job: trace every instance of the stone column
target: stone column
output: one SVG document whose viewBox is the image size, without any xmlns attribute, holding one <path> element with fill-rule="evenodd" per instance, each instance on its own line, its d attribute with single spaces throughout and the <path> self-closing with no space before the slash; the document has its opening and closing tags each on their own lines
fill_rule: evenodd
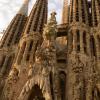
<svg viewBox="0 0 100 100">
<path fill-rule="evenodd" d="M 61 100 L 60 90 L 59 83 L 59 78 L 57 72 L 55 72 L 53 78 L 53 84 L 54 96 L 54 100 Z"/>
<path fill-rule="evenodd" d="M 87 48 L 87 53 L 90 57 L 91 56 L 91 52 L 90 41 L 90 34 L 88 32 L 86 35 Z"/>
<path fill-rule="evenodd" d="M 95 16 L 94 11 L 95 13 L 95 8 L 93 4 L 94 4 L 94 0 L 92 0 L 92 8 L 91 6 L 92 10 L 92 22 L 94 27 L 95 25 L 95 19 L 94 14 Z"/>
<path fill-rule="evenodd" d="M 21 54 L 22 48 L 20 48 L 16 59 L 16 64 L 19 64 L 19 58 Z"/>
<path fill-rule="evenodd" d="M 73 11 L 73 21 L 76 22 L 76 0 L 73 0 L 73 9 L 72 7 Z"/>
<path fill-rule="evenodd" d="M 100 1 L 95 0 L 95 8 L 97 17 L 97 21 L 99 24 L 100 20 L 100 11 L 99 4 L 98 4 Z"/>
<path fill-rule="evenodd" d="M 16 19 L 15 23 L 13 24 L 12 28 L 9 32 L 9 34 L 5 42 L 5 46 L 7 46 L 8 42 L 9 42 L 12 35 L 14 35 L 13 31 L 16 26 L 17 21 L 18 23 L 19 15 Z"/>
<path fill-rule="evenodd" d="M 92 100 L 93 99 L 92 96 L 93 84 L 92 79 L 88 79 L 87 81 L 86 88 L 86 100 Z"/>
<path fill-rule="evenodd" d="M 76 30 L 73 30 L 72 34 L 73 32 L 73 52 L 76 52 L 77 50 L 77 46 L 76 48 L 77 44 L 77 37 Z"/>
<path fill-rule="evenodd" d="M 20 26 L 22 22 L 23 16 L 21 16 L 16 30 L 13 37 L 12 42 L 12 44 L 15 44 L 16 39 L 17 37 L 16 38 L 17 34 L 19 34 L 18 31 L 19 31 L 19 27 L 22 27 Z M 20 32 L 20 34 L 21 34 L 21 33 Z"/>
<path fill-rule="evenodd" d="M 99 48 L 99 42 L 96 36 L 94 37 L 95 39 L 96 51 L 97 55 L 97 59 L 99 59 L 100 55 L 100 49 L 99 51 L 100 46 Z"/>
<path fill-rule="evenodd" d="M 9 58 L 10 57 L 6 56 L 5 60 L 0 73 L 3 75 L 7 69 L 7 66 Z"/>
<path fill-rule="evenodd" d="M 68 34 L 68 51 L 70 54 L 73 50 L 73 34 L 71 30 Z"/>
<path fill-rule="evenodd" d="M 16 64 L 20 64 L 21 61 L 23 57 L 24 50 L 22 49 L 25 49 L 26 45 L 26 42 L 25 42 L 21 44 L 20 47 L 17 58 L 16 59 Z M 24 46 L 25 46 L 25 47 L 24 48 Z"/>
<path fill-rule="evenodd" d="M 83 0 L 84 6 L 85 19 L 87 26 L 89 23 L 88 14 L 87 9 L 89 9 L 87 5 L 87 0 Z"/>
<path fill-rule="evenodd" d="M 2 67 L 1 65 L 4 59 L 3 60 L 4 56 L 2 55 L 0 55 L 0 67 Z M 2 68 L 0 68 L 0 69 L 1 69 Z"/>
<path fill-rule="evenodd" d="M 80 31 L 80 50 L 83 55 L 84 53 L 84 49 L 83 36 L 83 31 Z"/>
<path fill-rule="evenodd" d="M 37 42 L 36 40 L 33 40 L 33 44 L 32 49 L 30 52 L 31 53 L 30 57 L 30 61 L 28 62 L 33 63 L 35 59 L 34 60 L 35 55 L 35 51 Z"/>
<path fill-rule="evenodd" d="M 100 51 L 99 42 L 96 36 L 94 37 L 95 39 L 96 50 L 97 58 L 97 69 L 99 73 L 100 71 Z"/>
<path fill-rule="evenodd" d="M 26 44 L 26 46 L 23 56 L 22 60 L 23 58 L 23 62 L 26 62 L 27 54 L 28 56 L 29 50 L 28 52 L 30 45 L 31 41 L 27 41 Z"/>
<path fill-rule="evenodd" d="M 79 21 L 82 22 L 82 12 L 81 8 L 82 10 L 81 0 L 78 0 L 78 5 L 79 17 Z"/>
<path fill-rule="evenodd" d="M 52 98 L 50 86 L 50 81 L 49 74 L 50 74 L 47 70 L 49 69 L 45 69 L 46 74 L 45 72 L 43 78 L 44 76 L 44 82 L 46 91 L 44 92 L 46 92 L 45 97 L 46 95 L 45 99 L 48 100 L 52 100 Z"/>
<path fill-rule="evenodd" d="M 72 13 L 71 15 L 72 11 L 72 0 L 70 0 L 70 7 L 69 11 L 70 9 L 69 14 L 69 23 L 71 23 L 71 18 L 73 20 L 71 17 Z"/>
<path fill-rule="evenodd" d="M 74 100 L 72 99 L 73 97 L 73 80 L 74 82 L 73 78 L 73 74 L 70 70 L 70 68 L 68 72 L 67 79 L 68 84 L 67 87 L 68 85 L 67 90 L 68 96 L 67 94 L 68 98 L 67 96 L 68 100 Z"/>
</svg>

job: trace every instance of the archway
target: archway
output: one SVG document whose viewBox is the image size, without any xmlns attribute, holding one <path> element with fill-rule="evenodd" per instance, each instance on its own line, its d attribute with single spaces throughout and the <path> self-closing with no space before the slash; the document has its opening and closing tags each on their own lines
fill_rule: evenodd
<svg viewBox="0 0 100 100">
<path fill-rule="evenodd" d="M 62 70 L 59 74 L 59 79 L 60 87 L 61 99 L 61 100 L 65 100 L 66 96 L 66 73 L 63 71 Z"/>
<path fill-rule="evenodd" d="M 35 85 L 32 89 L 30 95 L 29 94 L 28 100 L 45 100 L 45 97 L 44 99 L 42 91 L 38 85 Z"/>
</svg>

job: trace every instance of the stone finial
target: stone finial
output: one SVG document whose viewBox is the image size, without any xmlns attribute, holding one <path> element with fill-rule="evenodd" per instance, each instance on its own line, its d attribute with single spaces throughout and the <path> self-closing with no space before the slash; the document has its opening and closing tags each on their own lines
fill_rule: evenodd
<svg viewBox="0 0 100 100">
<path fill-rule="evenodd" d="M 56 15 L 55 17 L 56 13 L 57 12 L 53 12 L 52 11 L 51 16 L 48 22 L 45 26 L 43 34 L 44 38 L 44 39 L 48 39 L 49 41 L 52 37 L 55 38 L 56 36 L 56 32 L 57 26 Z"/>
<path fill-rule="evenodd" d="M 30 0 L 24 0 L 24 2 L 18 13 L 23 15 L 27 15 L 28 13 L 28 5 Z"/>
<path fill-rule="evenodd" d="M 50 23 L 53 24 L 57 24 L 56 17 L 56 12 L 54 10 L 51 14 L 50 20 L 48 22 L 49 25 Z"/>
</svg>

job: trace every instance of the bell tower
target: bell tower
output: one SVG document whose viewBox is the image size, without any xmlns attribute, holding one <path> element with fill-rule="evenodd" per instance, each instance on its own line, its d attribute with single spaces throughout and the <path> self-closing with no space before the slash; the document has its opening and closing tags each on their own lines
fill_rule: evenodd
<svg viewBox="0 0 100 100">
<path fill-rule="evenodd" d="M 9 98 L 11 100 L 10 94 L 11 96 L 12 95 L 14 94 L 10 91 L 16 92 L 16 97 L 16 99 L 19 94 L 26 81 L 28 80 L 28 71 L 33 64 L 34 64 L 35 58 L 35 53 L 37 49 L 37 47 L 39 47 L 41 45 L 43 38 L 42 36 L 44 24 L 46 24 L 47 20 L 48 0 L 36 0 L 36 2 L 31 11 L 29 16 L 27 20 L 27 22 L 24 28 L 24 30 L 21 34 L 21 39 L 18 44 L 18 49 L 16 57 L 13 64 L 11 72 L 8 79 L 8 84 L 10 80 L 10 83 L 11 81 L 10 87 L 9 84 L 5 85 L 4 91 L 5 91 L 7 92 L 4 93 L 5 97 L 3 99 Z M 30 0 L 25 0 L 25 2 L 21 8 L 18 13 L 19 14 L 22 16 L 24 12 L 25 17 L 26 15 L 28 10 L 27 9 L 27 4 L 29 1 Z M 18 80 L 18 83 L 15 82 L 16 87 L 15 88 L 13 84 L 12 86 L 14 79 L 14 77 L 17 82 Z M 20 88 L 17 92 L 16 90 L 18 85 L 18 88 L 20 83 Z M 9 87 L 11 89 L 10 90 L 6 91 Z M 14 21 L 18 23 L 19 21 L 16 20 Z M 25 77 L 24 79 L 23 81 L 23 77 Z M 18 19 L 20 20 L 22 18 Z M 15 99 L 15 96 L 14 98 L 13 100 Z M 16 25 L 15 23 L 14 25 Z M 7 94 L 8 94 L 9 94 L 8 96 Z M 6 98 L 6 94 L 7 96 Z M 20 28 L 21 30 L 21 27 Z M 11 42 L 11 39 L 10 40 Z"/>
<path fill-rule="evenodd" d="M 64 0 L 63 5 L 62 20 L 63 25 L 64 24 L 69 22 L 69 8 L 68 1 L 70 0 Z"/>
<path fill-rule="evenodd" d="M 12 66 L 14 62 L 15 57 L 18 49 L 18 44 L 21 38 L 26 22 L 27 21 L 28 7 L 29 0 L 24 0 L 24 4 L 23 2 L 22 6 L 15 16 L 11 22 L 8 26 L 4 33 L 4 34 L 1 41 L 0 42 L 0 95 L 1 95 L 3 87 L 4 87 L 6 78 L 7 78 Z"/>
<path fill-rule="evenodd" d="M 89 90 L 88 93 L 83 91 L 85 90 L 85 84 L 87 89 L 88 88 L 90 89 L 89 85 L 90 86 L 94 85 L 93 84 L 89 82 L 88 77 L 91 77 L 92 80 L 92 78 L 88 73 L 87 76 L 85 76 L 87 72 L 91 74 L 92 76 L 92 70 L 91 70 L 93 66 L 90 67 L 91 61 L 90 44 L 90 33 L 88 27 L 89 29 L 89 10 L 88 1 L 86 0 L 70 0 L 70 7 L 69 22 L 68 39 L 68 66 L 67 64 L 68 70 L 68 88 L 68 100 L 81 100 L 86 98 L 86 100 L 90 100 L 91 98 L 88 96 L 91 95 L 91 90 Z M 85 68 L 88 67 L 88 69 Z M 86 64 L 88 65 L 85 65 Z M 87 85 L 86 84 L 87 82 Z"/>
<path fill-rule="evenodd" d="M 27 19 L 28 10 L 28 6 L 29 0 L 24 0 L 24 2 L 22 6 L 16 15 L 13 19 L 10 24 L 6 30 L 0 44 L 1 49 L 3 47 L 8 47 L 12 45 L 18 44 L 21 37 L 21 35 L 23 32 L 24 27 Z"/>
<path fill-rule="evenodd" d="M 42 40 L 42 33 L 44 25 L 45 23 L 46 25 L 47 19 L 47 9 L 48 1 L 46 0 L 37 0 L 29 16 L 26 27 L 25 26 L 25 30 L 21 41 L 20 42 L 19 47 L 20 45 L 20 49 L 16 60 L 16 64 L 20 65 L 22 61 L 23 63 L 24 61 L 24 64 L 28 62 L 30 63 L 34 62 L 34 54 L 38 45 L 40 45 Z"/>
</svg>

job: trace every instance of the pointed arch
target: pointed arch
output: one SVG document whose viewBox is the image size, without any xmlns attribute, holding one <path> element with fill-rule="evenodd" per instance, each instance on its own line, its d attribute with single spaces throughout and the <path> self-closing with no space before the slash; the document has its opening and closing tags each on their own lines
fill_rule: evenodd
<svg viewBox="0 0 100 100">
<path fill-rule="evenodd" d="M 29 94 L 28 100 L 45 100 L 45 97 L 44 99 L 42 91 L 38 85 L 35 85 L 32 89 L 30 95 Z"/>
<path fill-rule="evenodd" d="M 41 76 L 37 75 L 35 76 L 27 81 L 27 82 L 23 88 L 19 96 L 18 100 L 28 100 L 29 99 L 30 100 L 32 92 L 34 92 L 34 87 L 36 86 L 38 91 L 39 89 L 40 91 L 40 95 L 42 91 L 42 96 L 44 97 L 43 100 L 52 100 L 51 91 L 50 90 L 50 86 L 49 86 L 45 83 L 48 83 L 48 79 L 46 82 L 45 76 L 44 78 L 41 74 Z"/>
</svg>

